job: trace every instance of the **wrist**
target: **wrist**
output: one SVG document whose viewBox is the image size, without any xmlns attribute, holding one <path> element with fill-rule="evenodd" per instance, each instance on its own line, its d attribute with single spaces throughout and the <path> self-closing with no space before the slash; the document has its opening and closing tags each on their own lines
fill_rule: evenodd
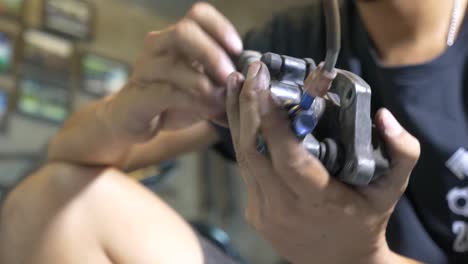
<svg viewBox="0 0 468 264">
<path fill-rule="evenodd" d="M 115 94 L 104 99 L 100 102 L 99 106 L 96 110 L 96 117 L 98 121 L 102 124 L 103 128 L 102 132 L 106 134 L 111 141 L 112 142 L 120 142 L 120 144 L 131 144 L 136 140 L 132 138 L 130 134 L 126 131 L 124 117 L 120 112 L 119 114 L 119 108 L 116 96 Z"/>
<path fill-rule="evenodd" d="M 122 143 L 133 144 L 142 143 L 152 138 L 158 133 L 160 125 L 161 115 L 153 117 L 151 121 L 145 121 L 149 119 L 145 117 L 142 118 L 139 114 L 132 110 L 132 102 L 128 99 L 126 94 L 118 93 L 103 100 L 97 111 L 97 118 L 101 121 L 109 135 L 112 139 Z"/>
</svg>

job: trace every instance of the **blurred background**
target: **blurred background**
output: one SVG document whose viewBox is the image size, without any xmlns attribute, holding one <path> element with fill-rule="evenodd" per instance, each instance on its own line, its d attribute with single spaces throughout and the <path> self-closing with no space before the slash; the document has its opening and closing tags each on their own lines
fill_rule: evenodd
<svg viewBox="0 0 468 264">
<path fill-rule="evenodd" d="M 67 117 L 82 105 L 118 90 L 126 81 L 146 34 L 150 31 L 161 29 L 179 20 L 195 2 L 191 0 L 97 0 L 91 1 L 69 0 L 0 0 L 0 198 L 10 188 L 36 168 L 44 158 L 48 141 L 60 128 Z M 134 172 L 131 176 L 161 196 L 189 221 L 199 221 L 222 228 L 231 237 L 235 248 L 251 263 L 274 263 L 276 258 L 269 246 L 246 225 L 243 219 L 243 207 L 245 196 L 236 168 L 210 150 L 187 154 L 177 160 L 169 161 Z M 227 16 L 241 33 L 264 22 L 274 13 L 294 5 L 299 5 L 313 0 L 282 1 L 278 0 L 211 0 L 210 2 Z"/>
</svg>

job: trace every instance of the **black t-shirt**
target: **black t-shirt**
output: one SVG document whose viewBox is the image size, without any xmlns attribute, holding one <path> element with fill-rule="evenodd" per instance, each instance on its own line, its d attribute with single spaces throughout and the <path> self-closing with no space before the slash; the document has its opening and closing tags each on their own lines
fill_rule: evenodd
<svg viewBox="0 0 468 264">
<path fill-rule="evenodd" d="M 349 0 L 342 5 L 343 48 L 337 66 L 360 75 L 371 85 L 373 93 L 373 110 L 382 107 L 387 107 L 405 127 L 420 140 L 422 150 L 421 157 L 411 177 L 407 191 L 398 204 L 388 226 L 387 236 L 390 247 L 398 253 L 429 263 L 468 263 L 468 18 L 464 19 L 457 41 L 436 59 L 424 64 L 399 67 L 385 67 L 380 64 L 353 1 Z M 319 62 L 325 58 L 325 39 L 324 21 L 321 4 L 313 4 L 305 8 L 297 9 L 275 17 L 263 28 L 250 32 L 245 39 L 245 48 L 265 52 L 269 51 L 297 57 L 310 57 Z M 231 159 L 235 159 L 228 129 L 217 128 L 225 140 L 216 146 L 221 153 Z"/>
</svg>

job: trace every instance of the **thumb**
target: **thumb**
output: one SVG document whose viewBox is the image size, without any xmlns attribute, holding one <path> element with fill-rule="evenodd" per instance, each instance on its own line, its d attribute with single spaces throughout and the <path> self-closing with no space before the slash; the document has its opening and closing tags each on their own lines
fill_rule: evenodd
<svg viewBox="0 0 468 264">
<path fill-rule="evenodd" d="M 410 175 L 420 156 L 420 145 L 418 140 L 404 129 L 390 112 L 386 109 L 382 109 L 377 113 L 375 122 L 379 130 L 389 156 L 390 156 L 391 165 L 389 171 L 379 179 L 376 182 L 372 189 L 378 193 L 380 193 L 381 202 L 383 202 L 386 207 L 393 206 L 394 204 L 404 192 L 407 186 Z M 382 195 L 383 192 L 387 195 Z"/>
<path fill-rule="evenodd" d="M 409 172 L 412 170 L 420 156 L 420 145 L 418 140 L 404 129 L 390 112 L 386 109 L 381 109 L 376 116 L 376 122 L 377 126 L 380 131 L 385 142 L 388 153 L 390 155 L 392 162 L 392 171 L 396 169 L 400 170 L 402 172 Z"/>
</svg>

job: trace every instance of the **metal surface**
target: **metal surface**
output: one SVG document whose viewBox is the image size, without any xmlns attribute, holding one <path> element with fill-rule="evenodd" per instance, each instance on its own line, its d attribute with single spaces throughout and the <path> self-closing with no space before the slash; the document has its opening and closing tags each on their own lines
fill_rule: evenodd
<svg viewBox="0 0 468 264">
<path fill-rule="evenodd" d="M 358 185 L 362 185 L 369 184 L 372 180 L 375 170 L 375 162 L 373 157 L 372 136 L 372 123 L 370 115 L 371 103 L 371 90 L 368 84 L 355 74 L 342 70 L 338 70 L 338 74 L 331 88 L 330 92 L 337 94 L 340 98 L 341 106 L 338 112 L 338 126 L 339 136 L 336 140 L 339 144 L 343 146 L 344 160 L 340 171 L 336 177 L 342 181 Z"/>
<path fill-rule="evenodd" d="M 341 47 L 341 26 L 338 0 L 325 0 L 323 4 L 326 21 L 327 39 L 327 52 L 324 64 L 317 69 L 315 63 L 312 59 L 300 59 L 272 53 L 261 54 L 254 51 L 247 51 L 242 54 L 237 65 L 239 70 L 246 74 L 251 63 L 260 59 L 267 67 L 271 75 L 270 90 L 272 95 L 289 113 L 292 129 L 298 138 L 303 139 L 303 146 L 324 164 L 330 174 L 342 181 L 354 185 L 368 185 L 388 169 L 389 163 L 378 140 L 373 134 L 373 127 L 371 119 L 371 90 L 368 84 L 358 76 L 350 72 L 342 70 L 334 70 Z M 332 102 L 328 108 L 323 98 L 310 96 L 304 89 L 304 81 L 308 75 L 316 70 L 323 78 L 317 78 L 318 85 L 327 85 L 320 90 Z M 257 144 L 260 152 L 267 153 L 268 149 L 260 135 Z M 320 138 L 316 138 L 315 131 L 317 124 L 322 127 L 318 129 Z M 327 81 L 321 83 L 322 79 Z"/>
<path fill-rule="evenodd" d="M 339 102 L 339 105 L 318 97 L 314 99 L 311 108 L 307 110 L 301 109 L 300 104 L 305 95 L 303 91 L 304 80 L 311 70 L 316 69 L 312 66 L 310 59 L 300 59 L 268 53 L 260 57 L 257 52 L 248 51 L 242 55 L 238 66 L 240 71 L 246 73 L 250 64 L 259 59 L 267 65 L 271 75 L 270 88 L 273 97 L 289 112 L 292 129 L 302 141 L 305 148 L 322 162 L 331 174 L 341 181 L 354 185 L 367 185 L 388 169 L 389 163 L 385 157 L 376 134 L 373 138 L 373 127 L 371 117 L 371 90 L 368 84 L 358 76 L 350 72 L 336 69 L 337 75 L 331 86 L 329 95 Z M 260 135 L 258 145 L 259 152 L 267 153 L 267 147 Z M 318 122 L 321 131 L 317 136 L 314 130 Z"/>
</svg>

